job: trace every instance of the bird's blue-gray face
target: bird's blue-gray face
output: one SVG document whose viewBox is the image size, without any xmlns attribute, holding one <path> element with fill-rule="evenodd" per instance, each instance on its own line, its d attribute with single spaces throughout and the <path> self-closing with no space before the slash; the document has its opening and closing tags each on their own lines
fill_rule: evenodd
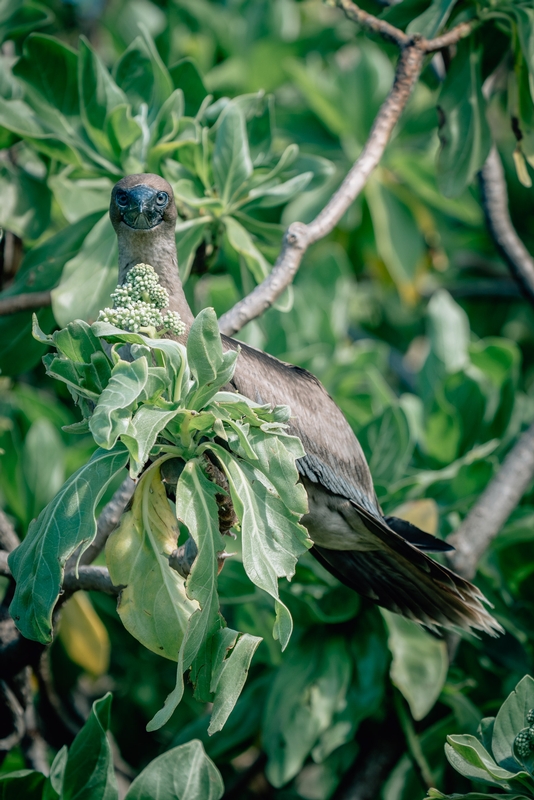
<svg viewBox="0 0 534 800">
<path fill-rule="evenodd" d="M 155 227 L 162 222 L 164 214 L 169 202 L 169 196 L 167 192 L 158 190 L 142 184 L 125 189 L 118 189 L 114 196 L 113 201 L 122 221 L 132 229 L 147 230 Z"/>
</svg>

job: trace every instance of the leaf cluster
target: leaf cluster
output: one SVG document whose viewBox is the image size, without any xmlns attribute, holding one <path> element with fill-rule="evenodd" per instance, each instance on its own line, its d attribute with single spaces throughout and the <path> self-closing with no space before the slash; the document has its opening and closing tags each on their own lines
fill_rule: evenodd
<svg viewBox="0 0 534 800">
<path fill-rule="evenodd" d="M 518 734 L 528 723 L 527 718 L 534 699 L 534 679 L 527 674 L 519 683 L 505 701 L 495 717 L 487 717 L 481 720 L 477 735 L 448 735 L 445 751 L 449 763 L 461 774 L 478 784 L 484 784 L 504 790 L 505 794 L 499 795 L 508 799 L 524 800 L 534 796 L 534 760 L 531 752 L 527 755 L 521 753 L 515 744 Z M 431 790 L 427 798 L 442 798 L 446 800 L 485 800 L 493 795 L 481 792 L 462 795 L 445 795 L 435 790 Z"/>
<path fill-rule="evenodd" d="M 21 770 L 0 775 L 0 790 L 5 800 L 16 800 L 23 797 L 27 800 L 69 800 L 73 798 L 101 798 L 105 800 L 118 800 L 119 794 L 113 763 L 113 754 L 107 735 L 110 722 L 110 710 L 112 697 L 110 693 L 93 703 L 89 717 L 69 748 L 65 745 L 56 755 L 51 765 L 49 778 L 35 770 Z M 125 800 L 140 800 L 144 798 L 157 796 L 160 800 L 220 800 L 224 791 L 223 781 L 217 768 L 206 754 L 202 745 L 197 739 L 173 748 L 149 764 L 134 780 L 124 796 Z"/>
<path fill-rule="evenodd" d="M 249 579 L 275 599 L 276 618 L 272 635 L 286 648 L 294 626 L 288 609 L 279 597 L 278 577 L 292 578 L 298 556 L 312 545 L 298 520 L 307 509 L 305 490 L 298 481 L 295 459 L 305 454 L 299 439 L 286 434 L 285 425 L 291 412 L 285 406 L 262 406 L 236 394 L 219 391 L 231 381 L 239 351 L 223 351 L 214 310 L 205 308 L 192 324 L 186 346 L 177 342 L 124 331 L 101 321 L 90 326 L 79 320 L 47 337 L 36 324 L 35 337 L 57 349 L 43 358 L 48 375 L 65 383 L 85 417 L 82 422 L 69 427 L 71 432 L 90 432 L 99 448 L 89 462 L 72 475 L 31 526 L 23 543 L 10 555 L 9 563 L 17 584 L 10 611 L 23 635 L 46 643 L 52 640 L 52 614 L 60 593 L 65 564 L 75 552 L 79 558 L 96 536 L 95 508 L 108 484 L 129 460 L 130 476 L 139 479 L 131 506 L 107 545 L 107 562 L 113 583 L 123 587 L 117 610 L 126 628 L 150 650 L 178 662 L 177 686 L 149 726 L 155 730 L 167 721 L 183 695 L 183 673 L 190 668 L 198 699 L 213 702 L 211 733 L 223 727 L 241 691 L 253 653 L 262 639 L 227 629 L 220 614 L 217 590 L 218 559 L 225 548 L 219 529 L 217 496 L 227 492 L 211 482 L 206 475 L 210 455 L 224 471 L 241 536 L 242 564 Z M 179 542 L 179 520 L 194 539 L 198 553 L 186 582 L 169 561 Z M 160 470 L 170 459 L 178 468 L 174 483 L 175 513 L 171 510 Z M 33 591 L 37 579 L 40 592 Z"/>
</svg>

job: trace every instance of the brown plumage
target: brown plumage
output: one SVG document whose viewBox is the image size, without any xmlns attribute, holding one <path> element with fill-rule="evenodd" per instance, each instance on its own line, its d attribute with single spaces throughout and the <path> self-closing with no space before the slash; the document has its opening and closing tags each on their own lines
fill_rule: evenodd
<svg viewBox="0 0 534 800">
<path fill-rule="evenodd" d="M 450 550 L 446 544 L 403 521 L 383 516 L 376 497 L 370 472 L 360 444 L 340 410 L 318 380 L 306 370 L 293 366 L 223 335 L 224 347 L 241 350 L 233 382 L 237 391 L 257 402 L 289 405 L 292 411 L 291 432 L 300 436 L 307 455 L 296 463 L 308 493 L 309 511 L 302 520 L 314 542 L 311 552 L 339 580 L 375 603 L 433 629 L 437 626 L 476 629 L 495 635 L 503 630 L 481 603 L 485 598 L 475 586 L 433 560 L 422 551 Z M 129 175 L 117 183 L 112 192 L 110 214 L 119 242 L 119 278 L 122 283 L 129 269 L 141 262 L 153 265 L 170 296 L 170 308 L 179 312 L 186 326 L 190 326 L 193 316 L 185 297 L 178 274 L 174 229 L 177 215 L 171 186 L 157 174 Z"/>
</svg>

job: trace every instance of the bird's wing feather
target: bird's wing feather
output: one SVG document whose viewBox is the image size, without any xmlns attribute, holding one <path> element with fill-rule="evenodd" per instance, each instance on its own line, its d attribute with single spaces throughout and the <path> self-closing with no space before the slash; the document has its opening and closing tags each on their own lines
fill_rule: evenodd
<svg viewBox="0 0 534 800">
<path fill-rule="evenodd" d="M 321 484 L 332 493 L 348 498 L 366 507 L 371 514 L 381 515 L 367 461 L 359 443 L 344 415 L 315 376 L 304 369 L 283 362 L 269 355 L 227 337 L 223 337 L 225 345 L 234 349 L 238 346 L 242 349 L 236 367 L 233 383 L 238 391 L 257 402 L 289 405 L 292 412 L 290 431 L 301 439 L 307 455 L 296 463 L 300 473 L 313 482 Z"/>
</svg>

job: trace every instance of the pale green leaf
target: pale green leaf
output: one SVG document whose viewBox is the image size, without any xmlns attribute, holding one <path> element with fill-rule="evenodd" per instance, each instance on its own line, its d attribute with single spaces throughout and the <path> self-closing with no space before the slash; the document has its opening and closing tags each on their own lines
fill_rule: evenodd
<svg viewBox="0 0 534 800">
<path fill-rule="evenodd" d="M 415 720 L 422 720 L 434 705 L 440 694 L 447 676 L 448 668 L 447 646 L 444 640 L 435 638 L 415 623 L 396 614 L 382 610 L 388 629 L 388 644 L 393 657 L 390 671 L 391 679 L 406 699 Z"/>
<path fill-rule="evenodd" d="M 154 467 L 144 473 L 135 491 L 131 510 L 124 513 L 119 527 L 109 538 L 106 547 L 106 560 L 112 581 L 116 586 L 123 586 L 118 606 L 118 612 L 126 629 L 147 648 L 160 655 L 176 661 L 190 615 L 199 607 L 187 598 L 183 578 L 169 564 L 169 556 L 177 546 L 178 526 L 168 501 L 158 468 Z"/>
</svg>

